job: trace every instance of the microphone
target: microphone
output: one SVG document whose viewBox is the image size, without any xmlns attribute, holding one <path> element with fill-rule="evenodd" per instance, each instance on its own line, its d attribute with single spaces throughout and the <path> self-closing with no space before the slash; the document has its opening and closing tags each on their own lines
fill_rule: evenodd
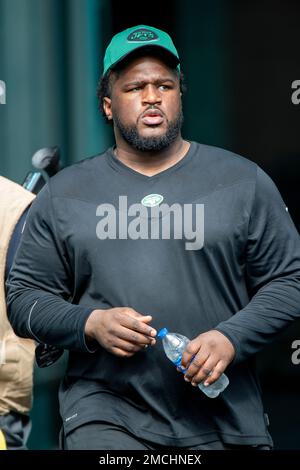
<svg viewBox="0 0 300 470">
<path fill-rule="evenodd" d="M 35 152 L 32 158 L 32 164 L 38 171 L 32 171 L 28 172 L 22 185 L 26 189 L 32 193 L 37 194 L 46 183 L 46 181 L 42 173 L 43 170 L 49 178 L 50 177 L 57 173 L 61 169 L 60 162 L 60 149 L 56 146 L 48 147 L 42 148 Z"/>
<path fill-rule="evenodd" d="M 23 187 L 27 190 L 35 194 L 37 194 L 46 183 L 46 181 L 41 172 L 35 172 L 31 171 L 29 172 L 28 172 L 22 184 Z"/>
<path fill-rule="evenodd" d="M 51 147 L 47 147 L 39 149 L 32 157 L 32 164 L 36 169 L 44 171 L 50 178 L 57 173 L 61 169 L 60 160 L 60 149 L 56 146 Z"/>
</svg>

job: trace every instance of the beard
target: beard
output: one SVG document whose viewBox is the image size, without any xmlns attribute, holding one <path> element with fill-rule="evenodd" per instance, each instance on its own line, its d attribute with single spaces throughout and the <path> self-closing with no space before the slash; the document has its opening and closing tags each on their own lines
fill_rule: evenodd
<svg viewBox="0 0 300 470">
<path fill-rule="evenodd" d="M 167 121 L 167 128 L 164 134 L 159 136 L 153 136 L 145 137 L 141 136 L 136 125 L 128 126 L 124 125 L 117 113 L 114 113 L 114 124 L 118 129 L 121 135 L 126 142 L 137 150 L 143 152 L 152 152 L 164 150 L 172 144 L 178 136 L 181 130 L 183 122 L 183 116 L 182 109 L 180 109 L 179 113 L 173 121 Z"/>
</svg>

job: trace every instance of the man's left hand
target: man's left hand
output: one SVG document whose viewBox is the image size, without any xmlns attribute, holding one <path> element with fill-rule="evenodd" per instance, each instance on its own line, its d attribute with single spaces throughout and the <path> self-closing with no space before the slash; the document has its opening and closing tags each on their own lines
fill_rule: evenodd
<svg viewBox="0 0 300 470">
<path fill-rule="evenodd" d="M 191 382 L 192 386 L 197 386 L 200 382 L 204 381 L 204 385 L 209 385 L 216 381 L 224 371 L 229 364 L 233 359 L 235 355 L 235 348 L 229 339 L 221 333 L 216 330 L 212 330 L 199 335 L 188 344 L 185 351 L 182 356 L 181 367 L 187 369 L 184 376 L 185 380 Z"/>
</svg>

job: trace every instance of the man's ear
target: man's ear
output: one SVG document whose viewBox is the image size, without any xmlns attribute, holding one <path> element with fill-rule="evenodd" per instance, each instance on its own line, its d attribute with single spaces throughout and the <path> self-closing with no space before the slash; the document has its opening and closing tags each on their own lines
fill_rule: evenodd
<svg viewBox="0 0 300 470">
<path fill-rule="evenodd" d="M 103 109 L 106 116 L 108 120 L 112 120 L 113 119 L 112 112 L 111 103 L 111 99 L 107 97 L 104 97 L 103 102 Z"/>
</svg>

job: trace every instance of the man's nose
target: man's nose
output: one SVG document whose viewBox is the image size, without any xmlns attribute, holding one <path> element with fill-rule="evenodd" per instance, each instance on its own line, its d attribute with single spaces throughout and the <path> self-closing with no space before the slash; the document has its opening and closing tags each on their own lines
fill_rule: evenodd
<svg viewBox="0 0 300 470">
<path fill-rule="evenodd" d="M 159 90 L 155 85 L 149 84 L 148 85 L 144 87 L 142 99 L 143 100 L 143 104 L 152 104 L 161 103 L 161 94 Z"/>
</svg>

